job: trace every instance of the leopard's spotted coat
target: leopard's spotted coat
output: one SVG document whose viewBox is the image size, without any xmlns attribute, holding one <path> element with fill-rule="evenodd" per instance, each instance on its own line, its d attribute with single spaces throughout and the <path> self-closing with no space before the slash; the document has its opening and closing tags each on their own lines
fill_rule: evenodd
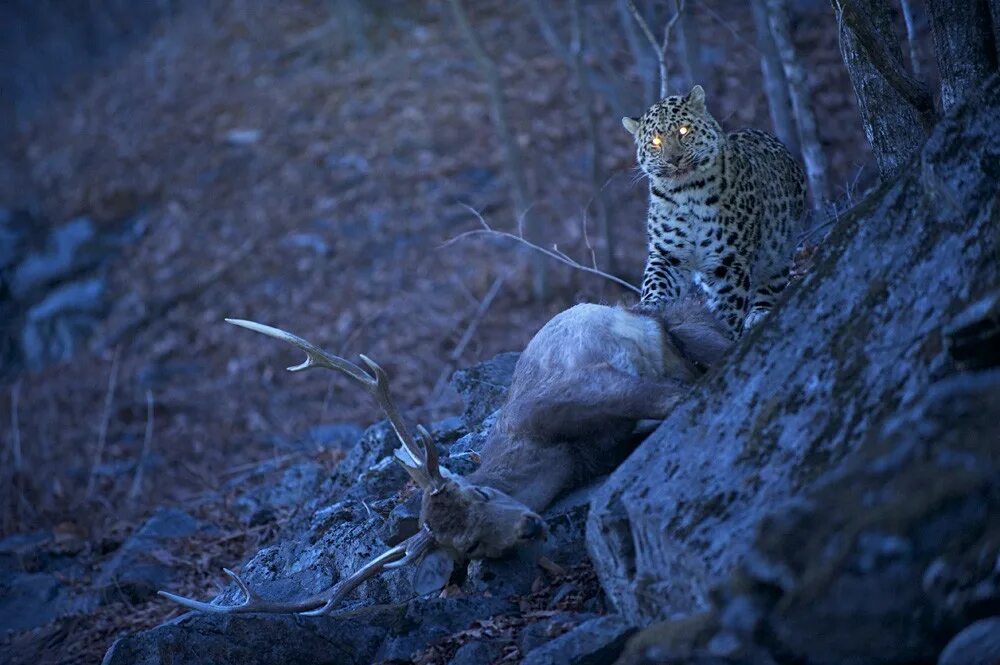
<svg viewBox="0 0 1000 665">
<path fill-rule="evenodd" d="M 649 254 L 643 280 L 641 303 L 653 307 L 660 301 L 682 297 L 694 281 L 706 290 L 710 304 L 735 336 L 755 325 L 769 311 L 786 284 L 794 245 L 793 234 L 805 206 L 805 178 L 802 170 L 781 142 L 763 131 L 748 129 L 726 134 L 705 107 L 703 88 L 696 86 L 685 96 L 670 96 L 653 105 L 641 118 L 623 118 L 623 124 L 635 138 L 639 166 L 649 179 L 650 197 L 647 225 Z"/>
</svg>

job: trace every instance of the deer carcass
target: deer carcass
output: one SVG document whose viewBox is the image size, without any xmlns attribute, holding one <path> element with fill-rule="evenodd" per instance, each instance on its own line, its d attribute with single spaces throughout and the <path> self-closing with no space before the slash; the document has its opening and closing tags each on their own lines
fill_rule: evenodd
<svg viewBox="0 0 1000 665">
<path fill-rule="evenodd" d="M 191 609 L 220 613 L 279 612 L 326 614 L 360 584 L 385 569 L 421 560 L 448 575 L 452 562 L 499 556 L 545 537 L 545 523 L 538 514 L 563 492 L 611 471 L 628 455 L 652 423 L 662 420 L 701 372 L 724 354 L 730 343 L 722 328 L 709 312 L 693 303 L 682 303 L 654 312 L 590 304 L 577 305 L 553 317 L 531 340 L 517 362 L 508 396 L 481 452 L 481 466 L 464 478 L 440 466 L 436 449 L 425 429 L 418 427 L 415 439 L 390 397 L 388 379 L 380 366 L 362 354 L 366 370 L 283 330 L 248 321 L 227 321 L 289 343 L 306 352 L 306 360 L 289 371 L 321 367 L 345 373 L 376 398 L 401 443 L 394 455 L 423 491 L 419 531 L 321 594 L 299 602 L 269 602 L 255 595 L 234 572 L 226 570 L 247 596 L 242 604 L 231 606 L 214 605 L 160 591 L 169 599 Z"/>
</svg>

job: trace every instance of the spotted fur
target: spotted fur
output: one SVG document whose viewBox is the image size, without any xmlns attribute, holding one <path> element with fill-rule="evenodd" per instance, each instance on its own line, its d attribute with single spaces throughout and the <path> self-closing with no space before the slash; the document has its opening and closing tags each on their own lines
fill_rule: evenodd
<svg viewBox="0 0 1000 665">
<path fill-rule="evenodd" d="M 787 283 L 794 243 L 794 232 L 805 205 L 805 180 L 803 171 L 783 145 L 769 133 L 747 128 L 727 135 L 705 107 L 703 88 L 696 85 L 688 95 L 668 97 L 653 105 L 641 118 L 623 118 L 624 127 L 634 136 L 639 167 L 649 177 L 650 201 L 647 220 L 648 256 L 643 282 L 641 304 L 654 307 L 666 300 L 682 298 L 694 282 L 707 292 L 710 307 L 715 310 L 735 337 L 759 322 L 768 312 Z"/>
</svg>

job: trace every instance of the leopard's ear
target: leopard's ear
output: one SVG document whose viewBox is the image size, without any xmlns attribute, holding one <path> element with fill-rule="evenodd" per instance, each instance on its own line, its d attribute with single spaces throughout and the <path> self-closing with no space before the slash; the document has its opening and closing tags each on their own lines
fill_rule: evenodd
<svg viewBox="0 0 1000 665">
<path fill-rule="evenodd" d="M 638 129 L 639 128 L 640 120 L 639 118 L 629 117 L 622 117 L 622 123 L 624 127 L 628 132 L 634 136 Z"/>
<path fill-rule="evenodd" d="M 685 97 L 684 102 L 687 107 L 694 112 L 701 113 L 705 111 L 705 92 L 701 85 L 695 85 Z"/>
</svg>

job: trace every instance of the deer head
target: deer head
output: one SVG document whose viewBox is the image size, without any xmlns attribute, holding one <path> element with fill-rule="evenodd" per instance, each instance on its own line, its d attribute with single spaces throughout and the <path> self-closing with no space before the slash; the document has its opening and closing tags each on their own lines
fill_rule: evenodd
<svg viewBox="0 0 1000 665">
<path fill-rule="evenodd" d="M 319 595 L 299 602 L 283 603 L 266 601 L 258 596 L 232 571 L 224 569 L 246 595 L 244 602 L 233 606 L 214 605 L 162 591 L 160 595 L 190 609 L 216 613 L 276 612 L 321 615 L 332 611 L 356 586 L 387 569 L 420 562 L 413 586 L 422 594 L 446 585 L 456 561 L 503 556 L 517 546 L 542 539 L 546 534 L 544 521 L 526 506 L 497 489 L 473 484 L 440 466 L 436 448 L 429 433 L 421 426 L 417 427 L 418 444 L 391 399 L 387 374 L 379 365 L 364 355 L 359 356 L 367 369 L 324 351 L 305 340 L 283 330 L 251 321 L 226 319 L 230 323 L 291 343 L 306 353 L 306 361 L 287 370 L 295 372 L 318 367 L 339 371 L 358 382 L 380 405 L 401 444 L 393 455 L 423 492 L 419 532 L 371 561 L 353 574 Z"/>
</svg>

